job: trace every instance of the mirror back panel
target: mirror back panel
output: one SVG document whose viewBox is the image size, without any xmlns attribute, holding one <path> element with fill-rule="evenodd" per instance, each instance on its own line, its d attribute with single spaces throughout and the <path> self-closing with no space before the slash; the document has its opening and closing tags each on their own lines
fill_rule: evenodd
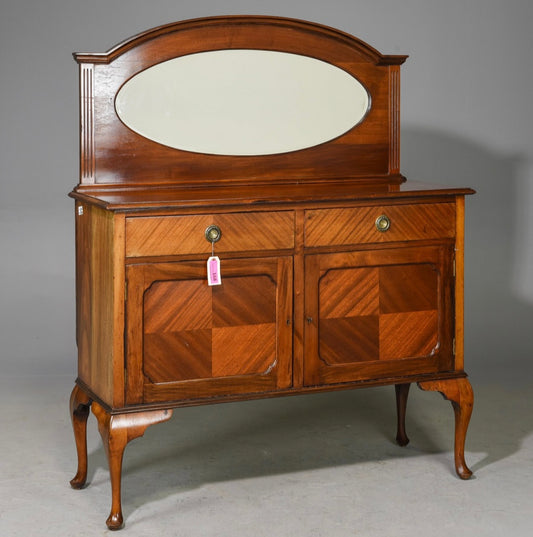
<svg viewBox="0 0 533 537">
<path fill-rule="evenodd" d="M 158 27 L 131 38 L 105 53 L 78 53 L 74 56 L 80 66 L 81 157 L 80 184 L 90 186 L 195 186 L 200 185 L 301 183 L 328 180 L 396 184 L 403 181 L 399 167 L 399 69 L 406 56 L 386 56 L 354 37 L 329 27 L 292 19 L 254 16 L 233 16 L 191 20 Z M 137 85 L 147 80 L 152 89 L 148 101 L 137 100 L 128 112 L 128 99 Z M 196 67 L 181 72 L 183 83 L 170 80 L 168 66 L 185 64 L 195 58 Z M 238 57 L 254 64 L 253 71 L 243 63 L 244 75 L 230 72 Z M 183 102 L 195 89 L 201 98 L 193 106 Z M 181 130 L 173 127 L 188 113 L 190 117 Z M 246 92 L 254 94 L 247 112 L 244 107 Z M 266 120 L 257 103 L 263 103 L 268 112 Z M 183 105 L 172 113 L 172 102 Z M 280 69 L 290 75 L 281 80 Z M 154 80 L 151 74 L 158 72 L 163 76 Z M 216 110 L 219 115 L 218 121 L 211 120 Z"/>
</svg>

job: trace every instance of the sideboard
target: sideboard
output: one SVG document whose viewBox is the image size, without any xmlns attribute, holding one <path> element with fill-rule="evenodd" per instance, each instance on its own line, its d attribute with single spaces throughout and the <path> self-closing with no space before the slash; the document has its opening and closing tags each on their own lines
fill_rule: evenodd
<svg viewBox="0 0 533 537">
<path fill-rule="evenodd" d="M 83 488 L 87 477 L 86 423 L 91 408 L 97 420 L 110 468 L 112 503 L 107 525 L 111 529 L 122 528 L 121 481 L 123 452 L 129 441 L 143 435 L 148 426 L 168 420 L 176 407 L 384 385 L 395 386 L 398 418 L 397 443 L 406 446 L 405 413 L 410 384 L 442 393 L 455 410 L 455 470 L 462 480 L 472 476 L 464 457 L 465 438 L 474 398 L 463 364 L 463 273 L 465 196 L 474 191 L 406 181 L 400 172 L 400 67 L 407 56 L 384 55 L 351 35 L 319 24 L 277 17 L 228 16 L 190 20 L 158 27 L 131 38 L 105 53 L 75 53 L 80 69 L 80 181 L 70 195 L 75 199 L 78 377 L 69 401 L 79 465 L 71 487 Z"/>
</svg>

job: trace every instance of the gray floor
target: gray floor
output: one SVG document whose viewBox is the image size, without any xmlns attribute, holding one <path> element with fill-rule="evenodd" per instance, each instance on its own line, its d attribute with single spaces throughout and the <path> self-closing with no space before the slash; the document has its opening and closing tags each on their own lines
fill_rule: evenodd
<svg viewBox="0 0 533 537">
<path fill-rule="evenodd" d="M 531 385 L 513 389 L 497 388 L 473 382 L 477 398 L 467 441 L 467 461 L 476 474 L 471 481 L 461 482 L 453 472 L 453 412 L 450 404 L 437 395 L 412 388 L 408 408 L 408 432 L 412 443 L 403 449 L 393 443 L 395 428 L 394 389 L 381 388 L 176 410 L 170 422 L 150 427 L 143 438 L 133 441 L 126 449 L 123 480 L 123 505 L 126 527 L 121 536 L 239 537 L 284 536 L 296 537 L 389 536 L 531 536 L 533 521 L 533 416 L 530 399 Z M 77 465 L 67 408 L 72 379 L 51 377 L 4 378 L 0 381 L 1 427 L 0 536 L 96 536 L 110 533 L 104 523 L 111 505 L 107 466 L 93 416 L 89 422 L 89 486 L 78 492 L 67 485 Z"/>
</svg>

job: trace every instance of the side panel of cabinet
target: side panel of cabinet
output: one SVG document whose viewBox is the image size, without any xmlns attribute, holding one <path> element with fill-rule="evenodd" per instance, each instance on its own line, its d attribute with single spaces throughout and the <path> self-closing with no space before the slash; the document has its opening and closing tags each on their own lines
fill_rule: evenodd
<svg viewBox="0 0 533 537">
<path fill-rule="evenodd" d="M 207 285 L 205 262 L 185 262 L 131 265 L 127 267 L 126 275 L 128 288 L 127 307 L 127 403 L 158 402 L 202 398 L 227 394 L 269 391 L 291 387 L 292 380 L 292 257 L 221 260 L 222 285 L 211 287 Z"/>
<path fill-rule="evenodd" d="M 124 275 L 124 217 L 93 206 L 76 203 L 76 266 L 77 324 L 76 337 L 78 349 L 78 377 L 97 397 L 110 406 L 122 406 L 124 402 L 124 363 L 123 359 L 124 329 L 123 289 Z"/>
<path fill-rule="evenodd" d="M 453 245 L 447 245 L 312 255 L 306 256 L 306 282 L 305 385 L 338 383 L 453 370 L 454 365 L 453 348 Z"/>
</svg>

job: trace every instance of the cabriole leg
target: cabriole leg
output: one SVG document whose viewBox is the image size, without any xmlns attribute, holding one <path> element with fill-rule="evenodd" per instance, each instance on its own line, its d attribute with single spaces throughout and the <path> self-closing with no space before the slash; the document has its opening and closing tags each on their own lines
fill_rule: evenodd
<svg viewBox="0 0 533 537">
<path fill-rule="evenodd" d="M 410 385 L 409 383 L 405 384 L 395 384 L 397 416 L 397 433 L 396 440 L 399 446 L 405 446 L 409 443 L 409 439 L 406 434 L 405 424 L 406 412 L 406 408 Z"/>
<path fill-rule="evenodd" d="M 77 472 L 74 478 L 69 482 L 73 489 L 81 489 L 85 485 L 87 476 L 87 422 L 92 401 L 88 395 L 76 384 L 71 394 L 70 401 L 70 413 L 74 434 L 76 446 L 78 462 Z"/>
<path fill-rule="evenodd" d="M 148 426 L 169 420 L 172 415 L 172 410 L 156 410 L 114 415 L 107 412 L 102 406 L 95 402 L 91 408 L 98 421 L 98 426 L 108 460 L 110 474 L 112 497 L 111 511 L 106 523 L 109 529 L 116 530 L 123 527 L 123 518 L 121 504 L 121 479 L 123 455 L 127 443 L 134 439 L 143 435 Z"/>
<path fill-rule="evenodd" d="M 456 472 L 461 479 L 469 479 L 473 472 L 467 467 L 464 456 L 464 449 L 467 430 L 471 415 L 473 406 L 473 391 L 469 381 L 465 378 L 454 379 L 431 381 L 426 381 L 417 383 L 422 390 L 437 391 L 441 393 L 443 397 L 451 402 L 455 413 L 455 442 L 454 451 Z"/>
</svg>

